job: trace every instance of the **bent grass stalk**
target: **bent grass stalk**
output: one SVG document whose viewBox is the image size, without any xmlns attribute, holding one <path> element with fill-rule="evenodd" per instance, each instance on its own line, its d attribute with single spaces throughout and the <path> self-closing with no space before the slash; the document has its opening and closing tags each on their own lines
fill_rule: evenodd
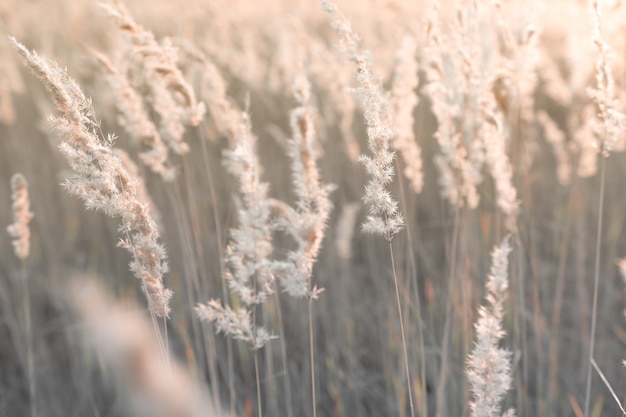
<svg viewBox="0 0 626 417">
<path fill-rule="evenodd" d="M 598 288 L 599 284 L 601 245 L 603 221 L 604 200 L 606 169 L 606 160 L 613 148 L 618 143 L 626 125 L 626 116 L 620 110 L 622 106 L 615 90 L 615 84 L 612 73 L 610 48 L 602 35 L 601 16 L 601 7 L 598 0 L 593 0 L 594 29 L 592 39 L 599 51 L 595 69 L 596 87 L 588 89 L 588 93 L 592 101 L 597 107 L 596 120 L 596 134 L 598 138 L 601 162 L 600 183 L 600 189 L 595 256 L 593 301 L 592 306 L 591 331 L 589 337 L 589 351 L 584 409 L 584 416 L 589 417 L 589 413 L 592 373 L 592 362 L 594 355 L 597 316 Z"/>
<path fill-rule="evenodd" d="M 26 260 L 30 252 L 30 230 L 28 225 L 34 216 L 30 209 L 30 202 L 28 190 L 28 184 L 25 178 L 22 174 L 18 173 L 13 175 L 11 179 L 12 199 L 13 223 L 7 227 L 7 232 L 13 239 L 12 243 L 14 247 L 15 255 L 20 259 L 21 265 L 21 272 L 20 279 L 22 287 L 22 293 L 26 347 L 26 368 L 29 386 L 30 405 L 31 417 L 35 417 L 38 415 L 37 408 L 37 388 L 35 372 L 33 337 L 32 327 L 30 294 L 28 282 L 28 276 L 26 268 Z"/>
<path fill-rule="evenodd" d="M 63 185 L 68 192 L 79 197 L 88 209 L 94 209 L 121 220 L 120 231 L 124 237 L 118 245 L 130 252 L 132 259 L 129 267 L 140 283 L 147 300 L 150 313 L 163 355 L 163 360 L 168 363 L 167 348 L 155 317 L 168 318 L 170 311 L 169 303 L 173 293 L 163 285 L 163 277 L 168 269 L 165 248 L 161 245 L 158 227 L 151 214 L 146 203 L 140 199 L 136 179 L 131 176 L 113 150 L 113 137 L 103 138 L 91 101 L 82 91 L 77 83 L 53 61 L 27 49 L 14 38 L 10 37 L 12 45 L 28 68 L 44 85 L 52 95 L 61 116 L 49 116 L 48 120 L 60 140 L 59 148 L 66 158 L 74 173 Z"/>
</svg>

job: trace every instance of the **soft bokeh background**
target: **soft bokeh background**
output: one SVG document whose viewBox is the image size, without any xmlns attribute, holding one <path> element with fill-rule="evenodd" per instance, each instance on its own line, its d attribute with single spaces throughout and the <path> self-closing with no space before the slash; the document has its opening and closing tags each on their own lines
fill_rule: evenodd
<svg viewBox="0 0 626 417">
<path fill-rule="evenodd" d="M 243 109 L 249 103 L 253 130 L 259 139 L 258 153 L 272 198 L 294 202 L 285 143 L 290 134 L 288 113 L 296 104 L 290 88 L 299 70 L 295 59 L 302 56 L 312 84 L 323 180 L 337 186 L 332 195 L 334 209 L 314 272 L 314 281 L 326 290 L 314 305 L 319 416 L 408 416 L 401 344 L 387 244 L 383 239 L 360 232 L 363 209 L 356 218 L 350 259 L 343 259 L 336 247 L 342 210 L 360 200 L 367 177 L 361 165 L 350 157 L 351 138 L 366 153 L 366 135 L 351 64 L 334 45 L 337 38 L 316 2 L 267 0 L 191 1 L 184 2 L 126 0 L 127 7 L 140 24 L 161 39 L 190 42 L 206 54 L 226 79 L 230 99 Z M 68 171 L 44 118 L 55 111 L 43 86 L 22 67 L 4 35 L 9 34 L 66 68 L 92 98 L 104 132 L 117 134 L 116 145 L 135 157 L 142 146 L 131 141 L 118 123 L 111 95 L 91 49 L 112 55 L 121 41 L 116 27 L 92 1 L 2 1 L 0 9 L 0 226 L 11 223 L 10 176 L 21 171 L 29 182 L 32 207 L 31 252 L 23 267 L 14 255 L 8 233 L 0 239 L 0 415 L 28 415 L 30 407 L 23 332 L 23 281 L 26 277 L 32 312 L 37 410 L 45 416 L 129 416 L 122 393 L 100 353 L 85 341 L 89 334 L 68 300 L 68 282 L 78 274 L 94 275 L 119 298 L 146 302 L 128 268 L 129 255 L 117 246 L 117 222 L 85 208 L 59 186 Z M 520 40 L 531 26 L 539 39 L 528 55 L 513 56 L 497 42 L 498 23 L 492 2 L 484 2 L 485 15 L 472 36 L 480 56 L 511 57 L 501 85 L 494 82 L 493 91 L 500 99 L 508 133 L 506 146 L 521 207 L 511 262 L 504 345 L 513 352 L 513 387 L 504 402 L 521 416 L 577 416 L 584 400 L 599 197 L 599 174 L 578 170 L 583 134 L 589 87 L 594 86 L 597 53 L 592 41 L 593 13 L 586 1 L 502 1 L 503 22 Z M 472 346 L 474 321 L 489 269 L 491 248 L 507 233 L 498 210 L 493 178 L 485 171 L 478 208 L 454 209 L 441 195 L 434 158 L 441 150 L 433 135 L 438 127 L 425 88 L 426 49 L 432 5 L 427 1 L 372 0 L 337 2 L 371 54 L 374 71 L 387 89 L 391 85 L 396 55 L 406 34 L 417 39 L 420 68 L 419 105 L 413 110 L 415 139 L 422 149 L 425 189 L 417 196 L 401 174 L 391 186 L 408 225 L 393 241 L 400 282 L 418 415 L 468 416 L 469 391 L 464 374 L 465 358 Z M 193 152 L 173 159 L 180 175 L 172 184 L 139 167 L 161 217 L 162 240 L 169 254 L 170 271 L 165 282 L 174 291 L 173 312 L 167 324 L 171 350 L 197 380 L 208 383 L 213 397 L 238 415 L 255 415 L 256 393 L 251 355 L 244 344 L 228 341 L 192 315 L 194 304 L 223 296 L 220 253 L 228 241 L 228 229 L 236 225 L 235 184 L 221 164 L 221 153 L 228 143 L 209 113 L 202 124 L 184 134 Z M 619 396 L 626 388 L 624 359 L 624 285 L 614 262 L 625 255 L 626 159 L 619 147 L 606 161 L 606 182 L 595 358 Z M 269 301 L 263 315 L 278 338 L 261 351 L 261 382 L 266 416 L 303 416 L 311 414 L 306 303 L 283 295 Z M 618 99 L 622 97 L 626 73 L 626 6 L 605 2 L 602 34 L 613 49 L 612 62 Z M 545 111 L 565 134 L 564 149 L 572 174 L 567 182 L 557 177 L 559 162 L 540 122 L 521 118 L 520 103 L 531 98 L 531 115 Z M 591 401 L 595 416 L 620 413 L 604 385 L 594 373 Z M 211 102 L 210 91 L 202 87 L 202 69 L 181 51 L 179 65 L 202 101 Z M 443 3 L 441 32 L 454 38 L 455 9 L 472 10 L 472 2 Z M 446 305 L 451 300 L 450 352 L 442 356 Z M 462 74 L 451 74 L 445 80 L 462 98 Z M 278 234 L 275 241 L 279 256 L 292 242 Z M 444 389 L 445 409 L 436 410 L 436 390 Z M 444 361 L 449 371 L 442 387 L 440 370 Z M 459 53 L 451 43 L 445 54 Z M 397 159 L 399 174 L 407 162 Z M 535 75 L 528 92 L 524 84 Z"/>
</svg>

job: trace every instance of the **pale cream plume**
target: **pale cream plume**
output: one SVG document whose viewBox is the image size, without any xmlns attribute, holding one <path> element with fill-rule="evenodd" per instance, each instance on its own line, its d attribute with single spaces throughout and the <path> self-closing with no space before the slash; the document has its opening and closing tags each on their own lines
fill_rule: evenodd
<svg viewBox="0 0 626 417">
<path fill-rule="evenodd" d="M 11 178 L 12 198 L 13 223 L 7 227 L 7 231 L 13 239 L 13 244 L 16 256 L 22 260 L 28 258 L 30 247 L 30 230 L 28 223 L 33 219 L 33 214 L 30 210 L 30 201 L 28 193 L 28 184 L 25 178 L 22 174 L 18 173 Z"/>
<path fill-rule="evenodd" d="M 62 116 L 48 116 L 49 122 L 57 134 L 60 141 L 59 148 L 66 158 L 74 173 L 64 184 L 68 192 L 81 198 L 88 209 L 101 210 L 109 216 L 121 219 L 120 230 L 124 237 L 119 245 L 129 251 L 132 256 L 130 269 L 141 282 L 151 311 L 161 317 L 168 317 L 170 310 L 169 301 L 173 293 L 163 286 L 163 276 L 167 271 L 167 258 L 164 247 L 159 243 L 159 231 L 146 206 L 138 199 L 137 182 L 127 172 L 119 158 L 114 155 L 112 148 L 113 137 L 101 138 L 90 99 L 85 96 L 78 84 L 52 61 L 27 49 L 21 44 L 11 37 L 12 44 L 32 73 L 39 78 L 52 95 Z"/>
</svg>

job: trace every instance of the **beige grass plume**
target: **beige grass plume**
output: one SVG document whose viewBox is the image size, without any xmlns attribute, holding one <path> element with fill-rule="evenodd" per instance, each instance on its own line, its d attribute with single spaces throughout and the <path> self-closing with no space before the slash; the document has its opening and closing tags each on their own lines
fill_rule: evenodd
<svg viewBox="0 0 626 417">
<path fill-rule="evenodd" d="M 237 115 L 239 121 L 236 134 L 232 139 L 230 149 L 224 152 L 224 165 L 237 181 L 239 192 L 238 217 L 239 225 L 230 231 L 231 240 L 226 249 L 225 260 L 227 267 L 224 277 L 230 288 L 239 298 L 243 304 L 242 308 L 235 310 L 217 300 L 212 300 L 207 303 L 196 306 L 195 311 L 200 319 L 216 323 L 218 331 L 232 336 L 237 339 L 248 342 L 253 349 L 261 349 L 272 337 L 269 332 L 255 322 L 255 310 L 258 305 L 264 303 L 273 292 L 274 277 L 271 268 L 270 256 L 273 250 L 272 239 L 271 208 L 267 194 L 269 185 L 261 180 L 261 169 L 256 153 L 256 138 L 252 132 L 248 114 L 243 111 Z M 233 109 L 229 107 L 229 113 L 234 116 Z"/>
<path fill-rule="evenodd" d="M 288 294 L 297 297 L 309 297 L 315 299 L 322 290 L 311 286 L 312 268 L 319 252 L 332 206 L 329 197 L 330 187 L 322 183 L 317 165 L 317 138 L 310 105 L 310 84 L 305 76 L 299 76 L 294 83 L 294 95 L 299 105 L 291 113 L 292 138 L 287 142 L 288 152 L 291 160 L 292 180 L 297 200 L 295 209 L 288 207 L 281 211 L 282 215 L 278 225 L 294 238 L 297 248 L 288 253 L 286 262 L 274 262 L 274 270 Z"/>
<path fill-rule="evenodd" d="M 88 209 L 100 210 L 112 217 L 121 219 L 120 230 L 123 236 L 120 245 L 129 251 L 132 257 L 130 269 L 141 282 L 151 312 L 161 317 L 167 317 L 170 311 L 169 302 L 173 292 L 163 287 L 163 276 L 167 271 L 167 258 L 164 247 L 159 243 L 159 231 L 149 212 L 149 208 L 138 199 L 137 180 L 128 174 L 119 158 L 114 155 L 112 148 L 113 137 L 101 138 L 90 99 L 85 96 L 76 82 L 54 62 L 27 49 L 12 37 L 12 44 L 32 73 L 40 79 L 53 96 L 56 105 L 62 116 L 49 116 L 48 120 L 60 139 L 59 148 L 66 158 L 74 173 L 63 185 L 68 192 L 81 198 Z"/>
<path fill-rule="evenodd" d="M 28 192 L 28 184 L 24 176 L 19 173 L 15 173 L 11 179 L 12 199 L 13 223 L 7 227 L 7 231 L 13 239 L 13 244 L 16 256 L 22 260 L 26 259 L 29 255 L 30 241 L 30 230 L 28 224 L 33 219 L 33 214 L 30 210 L 30 202 Z"/>
<path fill-rule="evenodd" d="M 475 85 L 474 81 L 469 84 L 468 79 L 475 79 L 476 70 L 471 64 L 470 54 L 466 49 L 468 43 L 466 37 L 462 35 L 464 22 L 461 12 L 455 27 L 456 36 L 452 39 L 443 33 L 443 22 L 439 5 L 435 1 L 433 5 L 427 28 L 427 38 L 423 53 L 422 67 L 425 73 L 427 82 L 423 89 L 430 99 L 431 109 L 437 121 L 437 129 L 434 135 L 439 145 L 440 153 L 433 158 L 439 173 L 438 181 L 441 188 L 441 195 L 454 208 L 466 206 L 474 210 L 481 199 L 477 187 L 483 179 L 480 171 L 481 167 L 482 147 L 480 141 L 465 144 L 463 128 L 458 124 L 461 117 L 462 105 L 459 101 L 459 91 L 466 91 L 469 85 Z M 450 54 L 450 50 L 463 51 L 463 53 Z"/>
<path fill-rule="evenodd" d="M 170 165 L 168 148 L 163 142 L 157 129 L 147 112 L 141 95 L 134 89 L 123 68 L 118 68 L 105 56 L 94 51 L 96 57 L 105 71 L 105 78 L 111 90 L 115 104 L 119 113 L 118 121 L 131 137 L 145 144 L 150 149 L 140 153 L 139 157 L 145 165 L 149 167 L 151 171 L 159 175 L 166 181 L 172 181 L 175 177 L 175 169 Z"/>
<path fill-rule="evenodd" d="M 149 100 L 154 110 L 159 116 L 159 131 L 161 136 L 173 152 L 180 154 L 185 154 L 189 152 L 189 147 L 184 141 L 183 136 L 186 124 L 197 126 L 201 121 L 205 112 L 204 104 L 197 101 L 194 91 L 184 78 L 177 66 L 177 50 L 169 39 L 164 39 L 160 45 L 156 40 L 154 34 L 141 27 L 132 17 L 128 11 L 120 1 L 99 4 L 114 20 L 118 27 L 129 39 L 131 51 L 128 58 L 141 69 L 138 75 L 150 95 Z"/>
<path fill-rule="evenodd" d="M 137 190 L 137 198 L 148 207 L 150 214 L 160 228 L 163 228 L 163 219 L 160 212 L 151 197 L 146 186 L 145 180 L 140 171 L 139 168 L 127 152 L 119 148 L 114 148 L 113 151 L 115 155 L 119 158 L 129 175 L 136 180 Z"/>
<path fill-rule="evenodd" d="M 503 329 L 504 307 L 508 286 L 508 256 L 512 250 L 508 236 L 501 244 L 493 249 L 491 271 L 486 285 L 487 291 L 486 299 L 488 304 L 479 307 L 479 318 L 475 325 L 476 331 L 476 342 L 467 360 L 466 371 L 472 393 L 471 412 L 471 417 L 500 417 L 500 403 L 506 392 L 510 389 L 512 380 L 510 359 L 511 353 L 499 346 L 500 340 L 506 335 Z M 513 410 L 508 410 L 504 415 L 513 417 Z"/>
<path fill-rule="evenodd" d="M 600 53 L 596 62 L 596 87 L 587 90 L 593 102 L 595 102 L 598 111 L 595 126 L 595 132 L 598 139 L 598 147 L 603 156 L 607 157 L 618 141 L 623 140 L 623 133 L 626 127 L 626 115 L 620 110 L 622 106 L 617 96 L 612 69 L 611 48 L 602 35 L 601 19 L 602 13 L 600 4 L 598 0 L 593 0 L 594 20 L 594 28 L 592 39 Z"/>
<path fill-rule="evenodd" d="M 404 220 L 398 209 L 398 204 L 393 198 L 387 188 L 394 178 L 394 154 L 389 148 L 394 134 L 391 126 L 389 105 L 380 83 L 374 75 L 367 55 L 360 47 L 358 37 L 353 31 L 349 22 L 340 13 L 336 6 L 330 0 L 320 0 L 322 8 L 330 16 L 332 25 L 339 35 L 341 44 L 349 58 L 356 65 L 357 80 L 367 126 L 368 146 L 372 156 L 361 155 L 360 159 L 370 177 L 370 181 L 366 186 L 363 199 L 367 206 L 369 213 L 363 227 L 363 231 L 382 235 L 389 241 L 403 228 Z"/>
</svg>

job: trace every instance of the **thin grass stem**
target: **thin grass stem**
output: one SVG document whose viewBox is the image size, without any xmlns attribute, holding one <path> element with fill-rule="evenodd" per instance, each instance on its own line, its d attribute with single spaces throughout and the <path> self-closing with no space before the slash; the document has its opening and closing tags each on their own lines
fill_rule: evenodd
<svg viewBox="0 0 626 417">
<path fill-rule="evenodd" d="M 597 306 L 599 279 L 602 232 L 603 219 L 604 199 L 606 168 L 606 157 L 602 156 L 601 161 L 599 208 L 597 227 L 597 233 L 595 255 L 594 280 L 594 287 L 592 307 L 591 330 L 589 338 L 589 359 L 587 375 L 584 411 L 584 416 L 589 417 L 589 413 L 592 373 L 592 363 L 594 355 L 597 314 Z"/>
<path fill-rule="evenodd" d="M 408 394 L 411 413 L 411 417 L 415 416 L 413 399 L 412 388 L 412 378 L 411 378 L 409 365 L 406 340 L 404 327 L 404 323 L 400 298 L 399 289 L 394 257 L 391 237 L 389 235 L 388 240 L 390 254 L 393 274 L 396 298 L 401 334 L 403 345 L 403 352 Z"/>
</svg>

